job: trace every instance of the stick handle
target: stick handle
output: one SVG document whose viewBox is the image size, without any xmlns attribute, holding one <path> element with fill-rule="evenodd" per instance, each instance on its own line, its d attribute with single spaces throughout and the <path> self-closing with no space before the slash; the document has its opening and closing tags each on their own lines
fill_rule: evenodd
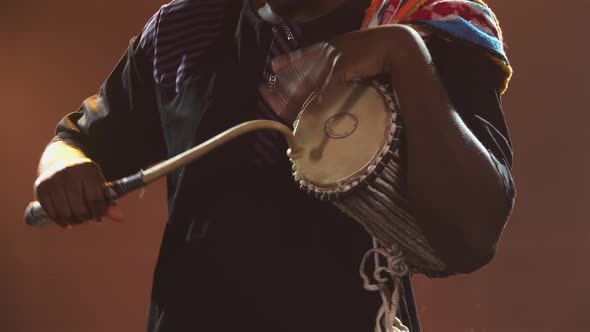
<svg viewBox="0 0 590 332">
<path fill-rule="evenodd" d="M 266 120 L 255 120 L 240 124 L 227 130 L 203 143 L 184 152 L 178 155 L 128 177 L 104 184 L 105 197 L 107 197 L 111 202 L 132 191 L 142 187 L 175 170 L 197 159 L 227 142 L 252 131 L 262 129 L 271 129 L 281 132 L 287 141 L 290 148 L 287 153 L 290 158 L 296 159 L 302 156 L 303 148 L 297 144 L 290 128 L 276 121 Z M 35 226 L 42 226 L 54 223 L 46 214 L 39 202 L 34 201 L 29 204 L 25 211 L 24 217 L 26 225 Z"/>
<path fill-rule="evenodd" d="M 163 176 L 180 167 L 190 163 L 222 145 L 240 136 L 256 130 L 265 129 L 275 130 L 281 133 L 287 141 L 289 148 L 287 155 L 292 159 L 300 158 L 303 154 L 303 149 L 296 140 L 290 128 L 280 122 L 269 120 L 252 120 L 235 126 L 184 152 L 177 155 L 143 171 L 145 183 L 149 183 Z"/>
</svg>

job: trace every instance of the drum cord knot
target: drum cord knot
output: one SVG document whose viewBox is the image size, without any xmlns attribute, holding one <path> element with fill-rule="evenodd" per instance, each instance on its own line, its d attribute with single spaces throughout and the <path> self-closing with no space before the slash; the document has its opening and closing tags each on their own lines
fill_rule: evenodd
<svg viewBox="0 0 590 332">
<path fill-rule="evenodd" d="M 396 316 L 399 305 L 400 296 L 401 278 L 409 274 L 410 270 L 405 261 L 404 256 L 400 248 L 394 244 L 388 247 L 381 246 L 377 240 L 373 237 L 373 248 L 367 251 L 363 257 L 360 267 L 360 274 L 363 281 L 363 288 L 368 291 L 379 292 L 382 300 L 382 304 L 377 314 L 375 326 L 375 332 L 409 332 L 408 328 L 404 326 Z M 367 265 L 372 256 L 374 263 L 374 268 L 371 279 L 366 272 Z M 392 282 L 392 287 L 388 284 Z"/>
</svg>

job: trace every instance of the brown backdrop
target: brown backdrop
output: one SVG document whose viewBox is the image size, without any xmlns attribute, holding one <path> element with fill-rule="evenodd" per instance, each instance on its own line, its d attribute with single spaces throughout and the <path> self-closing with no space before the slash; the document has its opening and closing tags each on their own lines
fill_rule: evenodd
<svg viewBox="0 0 590 332">
<path fill-rule="evenodd" d="M 124 224 L 83 227 L 70 232 L 55 228 L 31 229 L 22 224 L 22 210 L 31 198 L 36 163 L 42 149 L 52 135 L 54 125 L 63 114 L 77 108 L 83 98 L 95 92 L 127 45 L 128 39 L 139 31 L 144 23 L 160 4 L 158 0 L 107 0 L 84 2 L 69 0 L 1 0 L 0 12 L 2 123 L 0 146 L 3 164 L 1 174 L 2 202 L 0 232 L 0 331 L 40 331 L 131 332 L 144 330 L 151 276 L 166 213 L 161 182 L 151 187 L 142 201 L 135 194 L 121 202 L 129 220 Z M 515 172 L 518 188 L 517 205 L 494 262 L 484 269 L 470 275 L 441 280 L 417 279 L 417 297 L 425 331 L 444 332 L 584 332 L 590 325 L 589 305 L 590 249 L 590 156 L 585 144 L 590 141 L 588 96 L 590 92 L 590 33 L 584 21 L 590 11 L 589 0 L 489 0 L 502 21 L 516 75 L 503 102 L 515 145 Z"/>
</svg>

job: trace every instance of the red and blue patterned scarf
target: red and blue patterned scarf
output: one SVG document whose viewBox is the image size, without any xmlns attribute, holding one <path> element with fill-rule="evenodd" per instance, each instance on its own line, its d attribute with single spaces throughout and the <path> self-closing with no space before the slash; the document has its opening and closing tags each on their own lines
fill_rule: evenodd
<svg viewBox="0 0 590 332">
<path fill-rule="evenodd" d="M 432 34 L 438 34 L 447 39 L 463 41 L 482 49 L 487 54 L 497 63 L 504 74 L 504 80 L 500 89 L 502 93 L 506 90 L 512 74 L 512 70 L 505 52 L 502 33 L 497 19 L 491 9 L 482 0 L 373 0 L 366 13 L 363 28 L 387 24 L 404 24 L 412 26 L 427 40 Z"/>
</svg>

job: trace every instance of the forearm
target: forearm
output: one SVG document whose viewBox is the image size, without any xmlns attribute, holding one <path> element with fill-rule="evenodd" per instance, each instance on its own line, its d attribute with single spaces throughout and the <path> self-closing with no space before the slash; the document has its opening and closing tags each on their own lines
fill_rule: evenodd
<svg viewBox="0 0 590 332">
<path fill-rule="evenodd" d="M 404 122 L 407 156 L 407 178 L 409 203 L 419 225 L 434 248 L 443 257 L 453 272 L 469 272 L 487 263 L 493 255 L 497 240 L 509 213 L 509 205 L 502 179 L 488 151 L 467 127 L 453 106 L 435 70 L 428 50 L 417 34 L 402 32 L 407 51 L 402 54 L 392 49 L 390 72 L 399 98 L 400 109 Z"/>
</svg>

